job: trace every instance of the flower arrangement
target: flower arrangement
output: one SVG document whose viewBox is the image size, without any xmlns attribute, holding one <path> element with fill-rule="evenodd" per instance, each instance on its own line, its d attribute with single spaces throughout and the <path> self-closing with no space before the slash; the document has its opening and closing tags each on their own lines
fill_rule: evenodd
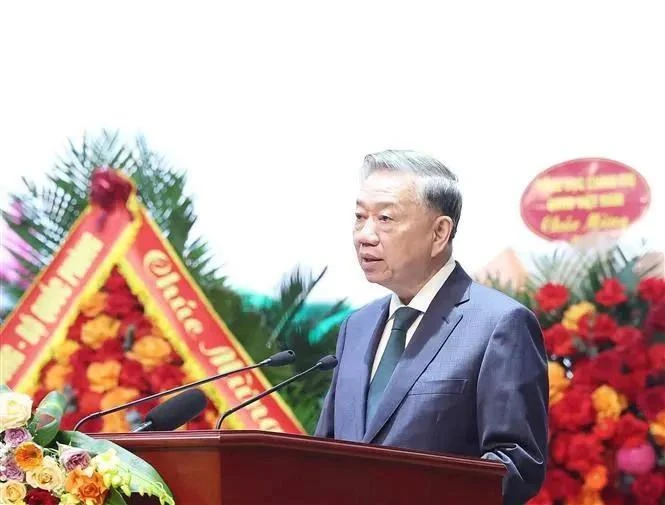
<svg viewBox="0 0 665 505">
<path fill-rule="evenodd" d="M 34 397 L 38 402 L 51 390 L 62 391 L 67 401 L 62 423 L 64 429 L 71 429 L 82 418 L 89 414 L 178 386 L 196 380 L 185 371 L 182 359 L 145 313 L 140 301 L 131 291 L 124 278 L 116 268 L 112 271 L 103 288 L 81 304 L 77 318 L 69 329 L 65 341 L 54 347 L 52 357 L 41 369 Z M 130 411 L 120 411 L 91 421 L 80 428 L 83 432 L 128 432 L 136 424 L 141 422 L 148 411 L 157 405 L 158 399 L 138 405 Z M 218 412 L 210 401 L 205 411 L 187 424 L 184 429 L 211 429 L 215 423 Z"/>
<path fill-rule="evenodd" d="M 649 277 L 624 283 L 615 277 L 607 277 L 597 286 L 592 299 L 576 299 L 565 285 L 549 282 L 542 285 L 534 295 L 535 307 L 544 331 L 545 346 L 549 357 L 550 407 L 549 459 L 545 483 L 539 494 L 528 505 L 665 505 L 665 279 Z"/>
<path fill-rule="evenodd" d="M 11 391 L 3 385 L 0 389 L 0 504 L 7 505 L 118 505 L 126 504 L 124 497 L 136 493 L 157 497 L 162 505 L 175 503 L 172 493 L 153 467 L 129 452 L 107 440 L 95 440 L 81 433 L 60 431 L 60 423 L 66 403 L 64 396 L 56 391 L 49 393 L 33 412 L 33 400 L 27 395 Z"/>
</svg>

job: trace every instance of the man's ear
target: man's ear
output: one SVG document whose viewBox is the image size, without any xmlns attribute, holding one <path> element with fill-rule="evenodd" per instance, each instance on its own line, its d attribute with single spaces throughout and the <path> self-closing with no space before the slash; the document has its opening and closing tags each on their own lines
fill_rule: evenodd
<svg viewBox="0 0 665 505">
<path fill-rule="evenodd" d="M 452 232 L 453 224 L 452 219 L 448 216 L 438 216 L 434 222 L 433 233 L 434 240 L 432 250 L 432 256 L 437 256 L 442 253 L 449 242 Z"/>
</svg>

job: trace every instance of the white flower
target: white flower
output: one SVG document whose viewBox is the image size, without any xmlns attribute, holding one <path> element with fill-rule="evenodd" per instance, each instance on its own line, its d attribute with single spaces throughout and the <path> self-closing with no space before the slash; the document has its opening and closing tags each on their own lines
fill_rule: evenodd
<svg viewBox="0 0 665 505">
<path fill-rule="evenodd" d="M 21 427 L 30 419 L 32 410 L 32 400 L 30 396 L 20 393 L 8 391 L 0 392 L 0 432 L 13 428 L 17 428 Z"/>
<path fill-rule="evenodd" d="M 22 503 L 27 493 L 27 489 L 23 483 L 11 480 L 10 481 L 0 484 L 0 503 L 12 505 L 15 504 L 17 505 Z"/>
<path fill-rule="evenodd" d="M 41 466 L 36 469 L 26 473 L 26 481 L 30 486 L 40 488 L 49 491 L 63 488 L 65 481 L 65 473 L 56 460 L 49 456 L 43 458 Z"/>
</svg>

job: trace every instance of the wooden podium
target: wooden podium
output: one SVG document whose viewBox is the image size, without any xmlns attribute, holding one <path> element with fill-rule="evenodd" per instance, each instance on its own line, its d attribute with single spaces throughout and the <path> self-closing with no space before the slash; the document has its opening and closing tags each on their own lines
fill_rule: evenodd
<svg viewBox="0 0 665 505">
<path fill-rule="evenodd" d="M 111 440 L 143 458 L 156 468 L 174 493 L 177 505 L 253 505 L 268 504 L 291 505 L 429 505 L 487 505 L 500 504 L 502 479 L 505 469 L 501 464 L 477 459 L 452 457 L 356 443 L 343 442 L 304 436 L 252 431 L 184 431 L 124 434 L 98 434 L 94 437 Z M 158 500 L 136 497 L 127 502 L 131 504 L 157 504 Z"/>
</svg>

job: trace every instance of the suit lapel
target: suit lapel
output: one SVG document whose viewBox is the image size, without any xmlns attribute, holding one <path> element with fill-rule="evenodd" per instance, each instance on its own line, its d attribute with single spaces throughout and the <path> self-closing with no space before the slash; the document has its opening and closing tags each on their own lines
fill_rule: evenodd
<svg viewBox="0 0 665 505">
<path fill-rule="evenodd" d="M 349 402 L 353 409 L 352 416 L 354 424 L 354 440 L 362 440 L 365 430 L 366 401 L 370 374 L 374 355 L 382 334 L 388 316 L 390 301 L 390 296 L 378 305 L 374 311 L 367 315 L 367 319 L 359 323 L 358 327 L 362 329 L 374 328 L 372 332 L 366 331 L 359 335 L 353 335 L 355 342 L 355 350 L 349 353 L 357 362 L 350 368 L 359 372 L 357 379 L 351 382 L 350 387 Z M 339 398 L 347 398 L 342 393 Z"/>
<path fill-rule="evenodd" d="M 415 382 L 434 358 L 462 318 L 461 311 L 455 308 L 468 299 L 471 280 L 458 264 L 447 281 L 434 298 L 402 356 L 387 386 L 374 418 L 370 419 L 362 441 L 368 443 L 373 440 L 395 411 Z M 363 409 L 362 417 L 364 421 L 367 384 L 364 384 L 365 393 L 362 404 Z M 373 358 L 376 345 L 373 349 L 367 351 Z M 369 376 L 369 367 L 367 371 L 366 381 Z M 371 367 L 371 357 L 369 361 Z"/>
</svg>

